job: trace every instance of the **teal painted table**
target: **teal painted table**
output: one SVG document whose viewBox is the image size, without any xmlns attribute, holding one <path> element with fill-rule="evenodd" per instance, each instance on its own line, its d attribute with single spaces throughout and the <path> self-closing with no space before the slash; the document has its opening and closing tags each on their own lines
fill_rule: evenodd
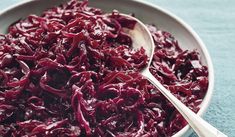
<svg viewBox="0 0 235 137">
<path fill-rule="evenodd" d="M 194 28 L 199 35 L 205 43 L 207 47 L 212 58 L 215 70 L 215 87 L 213 96 L 211 104 L 208 109 L 204 116 L 204 118 L 216 127 L 231 137 L 235 137 L 235 72 L 235 6 L 235 0 L 196 0 L 198 1 L 190 0 L 145 0 L 151 3 L 158 5 L 170 11 L 175 14 L 181 18 Z M 0 10 L 2 10 L 22 0 L 0 0 Z"/>
</svg>

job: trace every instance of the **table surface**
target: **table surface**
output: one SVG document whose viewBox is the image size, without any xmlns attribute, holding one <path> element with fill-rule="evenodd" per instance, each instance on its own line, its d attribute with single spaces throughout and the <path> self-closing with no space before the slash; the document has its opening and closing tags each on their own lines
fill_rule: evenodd
<svg viewBox="0 0 235 137">
<path fill-rule="evenodd" d="M 235 136 L 235 74 L 233 71 L 235 68 L 235 6 L 234 8 L 235 2 L 234 0 L 196 0 L 198 1 L 190 0 L 145 0 L 151 3 L 158 5 L 170 11 L 176 15 L 181 18 L 191 26 L 197 32 L 204 42 L 209 51 L 214 65 L 215 73 L 215 85 L 214 92 L 211 103 L 207 111 L 204 116 L 207 121 L 229 136 Z M 1 0 L 0 5 L 0 10 L 3 10 L 8 7 L 23 0 Z"/>
</svg>

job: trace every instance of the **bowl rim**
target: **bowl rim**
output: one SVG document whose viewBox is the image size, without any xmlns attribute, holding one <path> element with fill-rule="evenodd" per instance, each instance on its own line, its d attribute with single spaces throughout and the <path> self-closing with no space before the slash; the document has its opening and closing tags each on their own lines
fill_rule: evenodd
<svg viewBox="0 0 235 137">
<path fill-rule="evenodd" d="M 152 8 L 159 11 L 173 19 L 178 23 L 184 27 L 195 39 L 198 43 L 198 44 L 201 49 L 203 54 L 204 54 L 208 69 L 209 75 L 208 79 L 209 83 L 207 91 L 205 97 L 204 97 L 202 102 L 200 105 L 200 109 L 197 113 L 197 115 L 202 116 L 206 111 L 211 101 L 212 96 L 214 87 L 214 69 L 211 58 L 207 49 L 204 43 L 197 33 L 194 31 L 192 27 L 185 22 L 180 18 L 171 12 L 157 5 L 146 1 L 140 0 L 129 0 L 132 2 L 138 3 Z M 35 1 L 39 1 L 37 0 L 23 0 L 25 1 L 20 1 L 7 7 L 2 10 L 0 10 L 0 16 L 6 14 L 12 10 L 13 10 L 18 7 L 24 6 L 26 4 Z M 171 137 L 180 137 L 184 135 L 188 132 L 192 132 L 189 130 L 191 129 L 189 125 L 187 123 L 187 125 Z"/>
</svg>

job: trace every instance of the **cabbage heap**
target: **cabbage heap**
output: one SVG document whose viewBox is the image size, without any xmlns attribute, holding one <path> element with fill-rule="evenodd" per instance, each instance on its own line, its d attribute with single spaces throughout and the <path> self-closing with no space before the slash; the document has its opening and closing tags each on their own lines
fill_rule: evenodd
<svg viewBox="0 0 235 137">
<path fill-rule="evenodd" d="M 132 40 L 123 30 L 123 28 L 133 29 L 136 22 L 119 16 L 119 12 L 114 10 L 112 14 L 108 16 L 99 9 L 87 6 L 88 1 L 79 1 L 73 0 L 65 4 L 44 11 L 41 16 L 34 15 L 30 15 L 26 18 L 18 21 L 10 26 L 8 34 L 0 34 L 0 136 L 5 137 L 17 137 L 21 136 L 28 137 L 34 136 L 41 137 L 51 137 L 55 136 L 68 137 L 84 136 L 99 137 L 142 137 L 171 136 L 184 127 L 187 123 L 167 99 L 144 78 L 143 78 L 139 72 L 147 64 L 148 60 L 144 48 L 137 50 L 132 49 Z M 150 69 L 152 74 L 168 89 L 179 99 L 191 109 L 195 112 L 199 111 L 199 106 L 208 88 L 208 72 L 207 67 L 202 65 L 199 59 L 199 55 L 197 51 L 182 50 L 177 42 L 170 33 L 158 29 L 153 25 L 147 25 L 152 35 L 156 46 L 153 61 Z"/>
</svg>

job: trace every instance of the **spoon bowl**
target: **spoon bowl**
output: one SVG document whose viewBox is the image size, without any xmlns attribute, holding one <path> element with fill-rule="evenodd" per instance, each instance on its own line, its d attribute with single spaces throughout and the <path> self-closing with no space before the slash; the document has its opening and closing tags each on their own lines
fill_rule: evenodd
<svg viewBox="0 0 235 137">
<path fill-rule="evenodd" d="M 140 49 L 142 46 L 145 50 L 146 55 L 150 58 L 149 59 L 148 66 L 150 66 L 152 58 L 153 58 L 154 50 L 154 42 L 152 36 L 151 38 L 151 33 L 149 32 L 147 28 L 144 24 L 144 23 L 134 17 L 133 17 L 129 15 L 120 13 L 120 16 L 131 19 L 136 21 L 136 23 L 134 27 L 134 29 L 126 29 L 125 27 L 124 31 L 132 38 L 132 48 L 136 49 Z"/>
</svg>

